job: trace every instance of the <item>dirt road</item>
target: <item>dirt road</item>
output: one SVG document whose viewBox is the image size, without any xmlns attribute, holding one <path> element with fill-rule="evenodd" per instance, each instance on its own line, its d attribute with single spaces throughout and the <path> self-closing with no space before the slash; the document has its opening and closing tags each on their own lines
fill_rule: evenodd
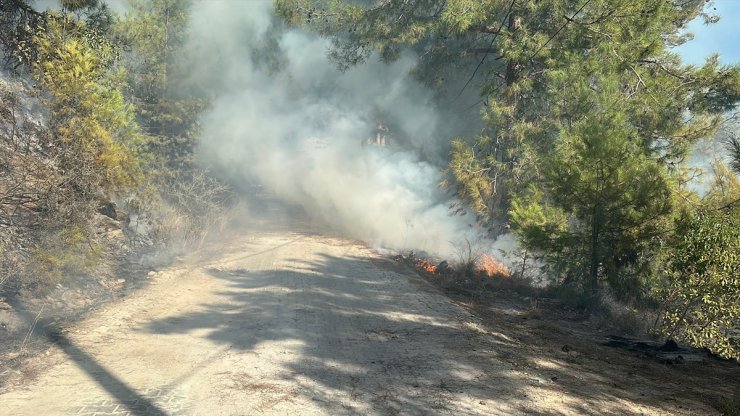
<svg viewBox="0 0 740 416">
<path fill-rule="evenodd" d="M 486 326 L 470 313 L 419 278 L 358 243 L 310 232 L 264 227 L 224 244 L 212 245 L 189 260 L 157 272 L 147 287 L 90 315 L 84 322 L 50 334 L 57 344 L 44 359 L 48 368 L 31 382 L 0 395 L 0 415 L 94 415 L 157 414 L 199 415 L 304 414 L 444 414 L 457 415 L 669 413 L 664 408 L 633 402 L 600 392 L 587 398 L 559 390 L 548 372 L 559 370 L 543 362 L 538 373 L 517 367 L 501 351 L 501 345 L 516 345 L 516 341 Z M 684 411 L 703 413 L 712 409 L 698 407 Z"/>
</svg>

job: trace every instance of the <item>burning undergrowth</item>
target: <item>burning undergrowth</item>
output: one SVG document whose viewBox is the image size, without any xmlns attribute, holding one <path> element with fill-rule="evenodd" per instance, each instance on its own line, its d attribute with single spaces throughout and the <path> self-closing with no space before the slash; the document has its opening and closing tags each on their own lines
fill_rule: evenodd
<svg viewBox="0 0 740 416">
<path fill-rule="evenodd" d="M 495 300 L 502 290 L 507 292 L 512 291 L 526 297 L 542 292 L 549 285 L 541 272 L 542 265 L 525 250 L 520 249 L 513 234 L 505 234 L 498 237 L 492 245 L 490 240 L 482 239 L 474 240 L 468 239 L 451 241 L 452 253 L 447 256 L 429 252 L 421 249 L 410 251 L 392 251 L 390 258 L 408 268 L 415 270 L 417 274 L 446 293 L 450 297 L 466 302 L 480 302 L 486 300 Z"/>
<path fill-rule="evenodd" d="M 495 278 L 500 277 L 508 279 L 511 277 L 507 267 L 502 263 L 497 260 L 493 257 L 489 255 L 484 254 L 478 259 L 477 266 L 477 271 L 481 273 L 490 278 Z"/>
<path fill-rule="evenodd" d="M 451 263 L 445 260 L 413 252 L 408 253 L 396 255 L 394 260 L 413 268 L 421 275 L 434 283 L 447 288 L 454 287 L 460 290 L 468 292 L 476 288 L 481 289 L 492 286 L 508 285 L 512 279 L 508 267 L 489 254 L 482 254 L 474 258 Z"/>
</svg>

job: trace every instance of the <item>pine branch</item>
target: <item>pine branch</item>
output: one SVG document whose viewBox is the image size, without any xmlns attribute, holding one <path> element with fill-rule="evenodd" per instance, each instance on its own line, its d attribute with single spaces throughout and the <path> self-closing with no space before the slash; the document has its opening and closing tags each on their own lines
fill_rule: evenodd
<svg viewBox="0 0 740 416">
<path fill-rule="evenodd" d="M 495 33 L 489 45 L 488 50 L 492 48 L 506 21 L 510 15 L 513 9 L 516 0 L 512 0 L 507 12 L 504 16 L 498 29 Z M 480 68 L 483 64 L 487 58 L 488 54 L 484 54 L 481 60 L 471 75 L 458 94 L 456 98 L 459 98 L 472 81 Z"/>
<path fill-rule="evenodd" d="M 731 168 L 738 174 L 740 175 L 740 138 L 736 137 L 731 137 L 733 138 L 728 139 L 727 143 L 728 151 L 729 149 L 731 159 L 730 164 Z"/>
</svg>

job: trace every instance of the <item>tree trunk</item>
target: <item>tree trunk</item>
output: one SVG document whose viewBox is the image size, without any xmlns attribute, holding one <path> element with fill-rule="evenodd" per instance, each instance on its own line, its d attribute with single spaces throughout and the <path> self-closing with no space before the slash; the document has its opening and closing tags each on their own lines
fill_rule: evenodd
<svg viewBox="0 0 740 416">
<path fill-rule="evenodd" d="M 592 214 L 592 226 L 591 241 L 590 268 L 589 281 L 590 285 L 591 295 L 595 298 L 598 293 L 598 271 L 599 257 L 598 253 L 599 231 L 600 224 L 599 223 L 599 219 L 597 213 L 597 208 L 595 204 L 594 206 Z"/>
</svg>

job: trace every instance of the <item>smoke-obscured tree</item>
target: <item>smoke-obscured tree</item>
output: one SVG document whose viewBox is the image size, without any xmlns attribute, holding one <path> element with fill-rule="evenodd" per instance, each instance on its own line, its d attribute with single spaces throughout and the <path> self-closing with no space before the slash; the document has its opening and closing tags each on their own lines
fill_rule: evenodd
<svg viewBox="0 0 740 416">
<path fill-rule="evenodd" d="M 311 26 L 334 42 L 331 56 L 343 67 L 363 62 L 375 50 L 385 60 L 395 59 L 405 48 L 415 51 L 420 58 L 415 73 L 431 85 L 459 85 L 479 88 L 486 128 L 477 138 L 455 140 L 449 169 L 456 180 L 458 193 L 487 221 L 503 222 L 516 213 L 515 230 L 563 274 L 555 276 L 594 289 L 599 281 L 608 281 L 621 290 L 626 282 L 623 276 L 648 266 L 637 263 L 651 259 L 658 246 L 653 239 L 667 228 L 674 211 L 672 203 L 684 175 L 683 162 L 693 142 L 712 135 L 721 122 L 720 114 L 733 108 L 740 97 L 740 67 L 721 65 L 716 55 L 699 67 L 684 64 L 670 48 L 691 38 L 682 32 L 690 20 L 701 16 L 708 24 L 717 18 L 704 14 L 705 1 L 625 0 L 503 0 L 484 2 L 469 0 L 433 0 L 366 2 L 319 0 L 279 0 L 277 9 L 289 22 Z M 558 244 L 544 244 L 549 238 Z M 512 199 L 518 201 L 512 212 Z M 611 129 L 598 126 L 605 122 Z"/>
<path fill-rule="evenodd" d="M 186 66 L 185 45 L 190 35 L 188 26 L 192 2 L 188 0 L 133 0 L 124 19 L 118 22 L 115 31 L 127 50 L 123 59 L 128 71 L 128 82 L 137 112 L 138 120 L 147 135 L 149 153 L 151 157 L 146 167 L 157 193 L 148 204 L 155 206 L 169 218 L 158 221 L 156 237 L 162 239 L 197 244 L 209 229 L 220 219 L 224 209 L 229 203 L 231 195 L 227 187 L 203 170 L 194 159 L 194 152 L 199 133 L 198 120 L 207 103 L 206 94 L 190 84 L 190 67 Z"/>
<path fill-rule="evenodd" d="M 725 110 L 739 95 L 737 69 L 721 69 L 715 60 L 703 68 L 683 67 L 676 55 L 666 49 L 685 40 L 680 31 L 688 21 L 702 14 L 703 1 L 621 0 L 617 1 L 529 0 L 502 0 L 486 2 L 467 0 L 448 1 L 436 0 L 357 2 L 322 0 L 280 0 L 277 9 L 292 23 L 310 25 L 334 41 L 331 56 L 343 67 L 363 62 L 375 50 L 386 60 L 396 59 L 404 48 L 412 48 L 420 58 L 415 73 L 432 85 L 459 85 L 480 90 L 487 129 L 471 143 L 464 139 L 456 143 L 450 170 L 457 180 L 459 194 L 487 219 L 505 220 L 512 191 L 524 182 L 535 179 L 536 169 L 533 152 L 548 152 L 562 121 L 575 120 L 588 109 L 588 103 L 570 102 L 567 114 L 552 114 L 551 105 L 562 99 L 551 86 L 553 76 L 588 77 L 599 71 L 615 71 L 620 74 L 624 94 L 634 97 L 634 107 L 629 121 L 639 127 L 645 139 L 644 147 L 666 159 L 679 157 L 695 137 L 714 127 L 713 121 L 695 117 L 691 123 L 683 123 L 684 110 Z"/>
<path fill-rule="evenodd" d="M 169 167 L 178 169 L 192 164 L 192 154 L 197 134 L 197 119 L 205 104 L 203 100 L 188 94 L 191 90 L 182 82 L 187 75 L 187 69 L 180 65 L 184 44 L 188 35 L 188 16 L 191 1 L 171 0 L 136 0 L 131 3 L 130 9 L 124 19 L 119 22 L 117 30 L 128 50 L 125 62 L 128 69 L 131 92 L 135 100 L 140 123 L 149 135 L 153 137 L 153 150 L 165 158 L 165 162 Z"/>
</svg>

